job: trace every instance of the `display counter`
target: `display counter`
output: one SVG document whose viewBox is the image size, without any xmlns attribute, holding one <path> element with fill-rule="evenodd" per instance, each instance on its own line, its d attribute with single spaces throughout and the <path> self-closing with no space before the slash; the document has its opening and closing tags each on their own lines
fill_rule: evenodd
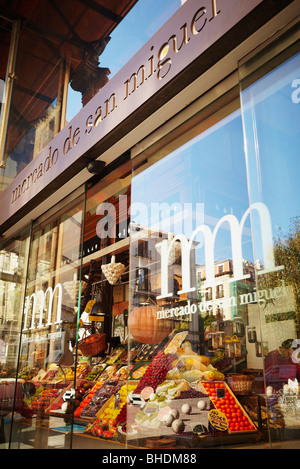
<svg viewBox="0 0 300 469">
<path fill-rule="evenodd" d="M 124 345 L 115 348 L 109 356 L 82 359 L 75 370 L 51 365 L 44 373 L 40 371 L 32 381 L 35 385 L 35 393 L 24 401 L 38 420 L 43 422 L 42 427 L 47 428 L 50 418 L 61 419 L 59 430 L 69 435 L 72 430 L 77 439 L 92 439 L 92 446 L 102 445 L 104 440 L 114 444 L 129 445 L 135 447 L 152 447 L 157 445 L 167 447 L 200 447 L 208 445 L 224 445 L 239 441 L 255 441 L 260 437 L 261 433 L 258 425 L 226 382 L 225 376 L 212 366 L 208 357 L 201 356 L 188 349 L 190 344 L 185 340 L 186 332 L 180 332 L 172 335 L 159 346 L 147 346 L 136 343 L 137 351 L 134 362 L 128 364 Z"/>
</svg>

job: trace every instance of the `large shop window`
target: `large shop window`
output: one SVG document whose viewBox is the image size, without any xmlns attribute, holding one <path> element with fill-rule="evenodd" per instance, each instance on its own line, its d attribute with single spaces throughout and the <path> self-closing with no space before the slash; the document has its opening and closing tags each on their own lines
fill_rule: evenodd
<svg viewBox="0 0 300 469">
<path fill-rule="evenodd" d="M 84 215 L 84 196 L 81 196 L 64 209 L 34 227 L 31 236 L 23 312 L 21 326 L 21 336 L 17 375 L 22 388 L 20 394 L 24 409 L 14 409 L 10 448 L 33 448 L 40 449 L 65 447 L 64 433 L 53 433 L 53 428 L 64 429 L 70 422 L 71 408 L 67 409 L 62 418 L 56 418 L 56 411 L 62 407 L 64 393 L 74 386 L 76 355 L 74 347 L 76 342 L 77 313 L 81 295 L 81 262 L 82 235 Z"/>
<path fill-rule="evenodd" d="M 138 351 L 142 342 L 144 363 L 136 366 L 142 376 L 135 392 L 140 394 L 143 406 L 129 405 L 127 409 L 127 429 L 132 440 L 138 438 L 146 446 L 160 444 L 160 438 L 173 447 L 184 445 L 187 436 L 192 447 L 228 444 L 238 435 L 241 441 L 245 438 L 254 443 L 258 435 L 257 416 L 246 412 L 246 406 L 257 408 L 259 397 L 254 394 L 254 400 L 243 401 L 244 394 L 249 394 L 252 386 L 261 391 L 263 386 L 263 357 L 255 350 L 248 347 L 248 328 L 251 314 L 248 299 L 255 291 L 255 261 L 253 253 L 246 169 L 243 142 L 242 120 L 238 100 L 231 102 L 183 135 L 176 137 L 164 148 L 148 157 L 147 163 L 134 169 L 132 183 L 130 263 L 131 267 L 131 304 L 128 321 L 131 352 Z M 258 337 L 260 329 L 258 320 L 255 324 Z"/>
<path fill-rule="evenodd" d="M 299 318 L 299 186 L 297 181 L 299 170 L 299 58 L 294 47 L 275 59 L 256 57 L 241 66 L 242 112 L 234 101 L 211 116 L 205 130 L 203 122 L 187 134 L 172 140 L 165 148 L 147 149 L 147 161 L 134 170 L 132 184 L 130 265 L 131 269 L 131 298 L 128 322 L 132 354 L 144 343 L 144 363 L 139 369 L 145 371 L 135 391 L 141 399 L 141 405 L 127 405 L 127 430 L 131 441 L 138 439 L 146 446 L 160 444 L 163 436 L 166 445 L 181 446 L 189 435 L 191 445 L 196 447 L 228 445 L 245 441 L 249 444 L 265 443 L 280 446 L 287 439 L 294 439 L 294 446 L 298 447 L 300 423 L 299 381 L 300 377 L 299 359 L 300 341 Z"/>
<path fill-rule="evenodd" d="M 222 97 L 212 101 L 209 93 L 134 148 L 119 159 L 121 165 L 106 168 L 76 194 L 34 223 L 31 232 L 0 249 L 0 300 L 5 312 L 1 317 L 1 378 L 18 378 L 20 394 L 6 399 L 0 385 L 1 443 L 18 448 L 130 448 L 181 449 L 283 445 L 287 439 L 290 447 L 299 447 L 300 414 L 299 367 L 300 358 L 299 303 L 299 187 L 299 86 L 300 68 L 296 42 L 289 41 L 285 40 L 240 63 L 240 94 L 237 86 L 224 91 L 229 82 L 223 83 L 211 93 Z M 5 406 L 8 401 L 13 408 L 11 413 Z"/>
<path fill-rule="evenodd" d="M 23 386 L 26 380 L 20 379 L 16 383 L 18 364 L 20 337 L 20 333 L 22 326 L 22 319 L 23 301 L 24 297 L 30 239 L 30 234 L 28 229 L 13 241 L 1 245 L 0 252 L 0 309 L 1 313 L 0 318 L 0 448 L 5 449 L 9 447 L 10 436 L 12 420 L 11 417 L 14 411 L 21 415 L 25 420 L 29 416 L 28 409 L 23 400 Z"/>
<path fill-rule="evenodd" d="M 259 317 L 261 325 L 260 335 L 249 346 L 248 350 L 256 348 L 264 359 L 266 401 L 270 417 L 271 437 L 273 441 L 277 440 L 279 434 L 282 439 L 299 438 L 300 422 L 300 299 L 299 295 L 300 277 L 300 262 L 299 174 L 300 116 L 300 78 L 299 25 L 291 29 L 277 42 L 244 61 L 240 66 L 241 88 L 241 99 L 249 188 L 250 205 L 254 208 L 252 215 L 253 244 L 256 262 L 255 267 L 257 288 L 255 297 L 251 298 L 249 321 L 249 327 L 253 328 Z M 280 411 L 280 421 L 272 418 Z M 268 230 L 272 238 L 268 239 L 266 235 Z M 265 213 L 260 214 L 260 207 Z"/>
</svg>

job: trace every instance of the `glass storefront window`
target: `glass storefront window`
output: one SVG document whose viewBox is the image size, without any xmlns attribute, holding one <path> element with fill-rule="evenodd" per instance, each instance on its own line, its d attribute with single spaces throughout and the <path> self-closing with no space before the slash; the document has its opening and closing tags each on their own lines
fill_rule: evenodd
<svg viewBox="0 0 300 469">
<path fill-rule="evenodd" d="M 60 429 L 72 424 L 73 403 L 66 401 L 65 413 L 61 414 L 61 407 L 64 401 L 64 393 L 69 389 L 74 387 L 76 356 L 77 315 L 81 291 L 85 285 L 81 280 L 81 252 L 84 215 L 84 196 L 81 197 L 52 217 L 33 228 L 31 239 L 22 323 L 20 352 L 18 362 L 18 378 L 24 382 L 24 393 L 23 404 L 27 411 L 26 425 L 21 417 L 25 415 L 16 408 L 13 421 L 11 443 L 11 448 L 65 448 L 65 433 L 54 432 L 53 428 Z"/>
<path fill-rule="evenodd" d="M 257 301 L 251 305 L 252 317 L 260 317 L 261 325 L 261 336 L 248 345 L 251 350 L 256 346 L 258 352 L 264 359 L 265 381 L 268 411 L 270 418 L 270 433 L 273 444 L 279 440 L 294 439 L 294 447 L 299 447 L 300 413 L 299 387 L 300 383 L 300 364 L 299 281 L 300 226 L 299 221 L 299 185 L 298 181 L 300 132 L 299 124 L 300 112 L 299 96 L 300 84 L 300 65 L 299 44 L 292 39 L 297 27 L 281 40 L 255 56 L 247 59 L 240 68 L 242 92 L 241 97 L 244 130 L 245 136 L 250 199 L 252 206 L 267 206 L 268 221 L 274 237 L 267 242 L 260 234 L 260 218 L 253 212 L 253 241 L 255 258 L 259 259 L 263 250 L 268 250 L 268 256 L 264 262 L 256 263 L 255 267 L 257 282 Z M 276 263 L 276 269 L 272 268 L 273 257 Z M 276 412 L 280 425 L 275 419 Z M 253 321 L 248 326 L 256 326 Z M 286 42 L 292 43 L 286 48 Z M 284 48 L 282 53 L 277 52 Z"/>
<path fill-rule="evenodd" d="M 128 390 L 129 366 L 127 342 L 128 330 L 127 326 L 129 286 L 129 211 L 131 196 L 131 164 L 130 160 L 116 171 L 102 178 L 100 182 L 88 188 L 86 200 L 85 227 L 82 252 L 82 278 L 86 280 L 87 286 L 83 294 L 80 310 L 78 353 L 80 360 L 86 362 L 86 368 L 78 378 L 76 385 L 86 385 L 87 392 L 74 412 L 75 422 L 86 425 L 85 433 L 89 436 L 102 438 L 93 441 L 93 447 L 97 448 L 106 443 L 111 448 L 118 441 L 117 418 L 126 403 Z M 79 433 L 73 436 L 73 448 L 84 448 L 84 440 Z M 95 342 L 88 342 L 93 338 Z"/>
<path fill-rule="evenodd" d="M 299 447 L 300 414 L 299 351 L 299 260 L 298 173 L 300 72 L 298 46 L 293 29 L 281 41 L 244 60 L 239 66 L 240 84 L 226 90 L 226 81 L 157 131 L 119 159 L 120 165 L 108 166 L 75 194 L 32 224 L 31 232 L 0 246 L 0 297 L 1 313 L 0 372 L 1 446 L 16 448 L 106 448 L 193 449 L 210 448 L 281 447 L 287 439 L 290 447 Z M 14 397 L 7 399 L 1 385 L 10 378 Z"/>
<path fill-rule="evenodd" d="M 22 325 L 22 313 L 25 288 L 30 237 L 28 231 L 19 236 L 15 241 L 2 244 L 0 250 L 0 351 L 0 448 L 8 448 L 9 446 L 13 411 L 26 421 L 29 416 L 25 405 L 22 398 L 24 381 L 20 379 L 16 382 L 18 366 L 19 354 L 20 333 Z"/>
<path fill-rule="evenodd" d="M 130 269 L 131 273 L 131 297 L 129 317 L 130 347 L 134 352 L 142 342 L 145 373 L 136 388 L 145 404 L 140 407 L 133 405 L 127 407 L 127 426 L 132 444 L 137 438 L 143 446 L 155 445 L 164 436 L 166 446 L 174 447 L 183 445 L 188 436 L 191 447 L 228 444 L 233 434 L 254 443 L 259 431 L 252 419 L 245 411 L 239 395 L 249 391 L 255 379 L 260 386 L 262 378 L 262 357 L 250 357 L 246 347 L 246 327 L 249 323 L 249 303 L 247 299 L 255 289 L 254 265 L 241 115 L 237 99 L 210 116 L 206 122 L 195 127 L 152 155 L 146 165 L 138 167 L 134 172 L 132 182 Z M 246 372 L 251 358 L 255 364 L 255 378 Z"/>
</svg>

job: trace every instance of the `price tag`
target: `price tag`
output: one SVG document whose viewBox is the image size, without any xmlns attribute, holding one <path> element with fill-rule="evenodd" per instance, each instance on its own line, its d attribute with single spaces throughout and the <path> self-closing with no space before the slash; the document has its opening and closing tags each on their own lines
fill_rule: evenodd
<svg viewBox="0 0 300 469">
<path fill-rule="evenodd" d="M 216 388 L 216 397 L 219 398 L 225 398 L 226 394 L 226 392 L 225 388 Z"/>
<path fill-rule="evenodd" d="M 117 409 L 119 408 L 120 402 L 120 393 L 116 393 L 115 395 L 115 399 L 114 408 Z"/>
<path fill-rule="evenodd" d="M 216 409 L 212 409 L 209 413 L 209 420 L 211 424 L 216 430 L 221 431 L 226 431 L 228 428 L 228 421 L 226 417 L 223 413 Z"/>
<path fill-rule="evenodd" d="M 176 367 L 179 371 L 184 367 L 184 363 L 180 360 L 179 360 L 176 365 Z"/>
<path fill-rule="evenodd" d="M 199 435 L 197 436 L 204 435 L 208 431 L 206 426 L 201 423 L 195 423 L 192 428 L 193 433 Z"/>
</svg>

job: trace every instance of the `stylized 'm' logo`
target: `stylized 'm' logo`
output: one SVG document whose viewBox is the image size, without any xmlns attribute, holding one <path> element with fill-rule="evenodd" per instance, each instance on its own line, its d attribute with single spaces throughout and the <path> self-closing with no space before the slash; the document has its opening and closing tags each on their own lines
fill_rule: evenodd
<svg viewBox="0 0 300 469">
<path fill-rule="evenodd" d="M 57 311 L 56 320 L 55 324 L 60 324 L 62 321 L 61 316 L 62 294 L 62 286 L 59 282 L 54 289 L 48 287 L 46 291 L 40 290 L 36 293 L 32 293 L 31 296 L 27 296 L 25 300 L 24 319 L 24 324 L 23 331 L 27 331 L 28 329 L 27 323 L 30 305 L 32 303 L 31 325 L 29 329 L 31 330 L 36 328 L 36 310 L 37 302 L 41 303 L 40 304 L 39 309 L 39 322 L 37 328 L 41 328 L 45 326 L 49 326 L 52 325 L 52 311 L 54 296 L 57 289 L 58 293 L 57 306 Z M 44 309 L 46 305 L 46 301 L 47 295 L 49 295 L 48 316 L 46 325 L 44 323 Z"/>
<path fill-rule="evenodd" d="M 250 274 L 244 275 L 243 270 L 242 243 L 242 235 L 245 222 L 251 211 L 256 210 L 259 215 L 261 238 L 261 244 L 264 261 L 264 269 L 257 272 L 257 276 L 270 272 L 284 269 L 284 266 L 275 266 L 275 262 L 273 248 L 273 239 L 270 213 L 264 203 L 252 203 L 243 216 L 240 223 L 234 215 L 227 215 L 221 218 L 216 225 L 213 231 L 206 225 L 201 225 L 194 230 L 189 240 L 183 234 L 175 235 L 170 244 L 167 240 L 162 241 L 161 246 L 161 295 L 156 298 L 159 299 L 169 297 L 173 295 L 170 291 L 170 285 L 168 273 L 168 260 L 172 250 L 176 241 L 180 241 L 181 245 L 182 273 L 182 290 L 177 292 L 179 295 L 195 291 L 196 287 L 191 284 L 192 280 L 191 257 L 192 246 L 197 233 L 202 232 L 205 240 L 205 255 L 206 277 L 205 287 L 213 286 L 215 284 L 214 261 L 214 248 L 216 236 L 221 226 L 224 222 L 228 222 L 230 227 L 233 270 L 234 275 L 228 282 L 233 282 L 244 279 L 249 278 Z"/>
<path fill-rule="evenodd" d="M 5 81 L 1 79 L 0 80 L 0 102 L 3 103 L 4 103 L 5 91 Z"/>
</svg>

